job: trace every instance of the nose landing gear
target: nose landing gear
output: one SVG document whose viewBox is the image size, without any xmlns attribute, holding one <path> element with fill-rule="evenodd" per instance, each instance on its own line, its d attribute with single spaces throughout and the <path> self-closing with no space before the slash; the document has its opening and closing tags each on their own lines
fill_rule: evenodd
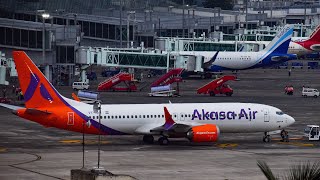
<svg viewBox="0 0 320 180">
<path fill-rule="evenodd" d="M 271 142 L 271 138 L 269 134 L 267 133 L 269 132 L 265 132 L 263 138 L 263 142 Z"/>
<path fill-rule="evenodd" d="M 289 142 L 289 138 L 288 131 L 286 131 L 283 129 L 280 134 L 282 139 L 279 141 L 284 142 Z"/>
</svg>

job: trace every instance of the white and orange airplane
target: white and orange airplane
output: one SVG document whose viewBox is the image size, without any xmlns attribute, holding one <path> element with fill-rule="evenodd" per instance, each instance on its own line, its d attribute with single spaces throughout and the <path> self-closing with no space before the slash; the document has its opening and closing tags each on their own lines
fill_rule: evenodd
<svg viewBox="0 0 320 180">
<path fill-rule="evenodd" d="M 149 143 L 154 143 L 154 135 L 160 136 L 159 143 L 164 145 L 169 143 L 168 138 L 172 137 L 177 138 L 186 138 L 194 142 L 213 142 L 218 140 L 220 133 L 234 133 L 265 132 L 264 141 L 269 141 L 270 139 L 268 132 L 282 129 L 294 123 L 295 119 L 284 113 L 279 109 L 268 105 L 248 103 L 202 103 L 134 104 L 101 105 L 100 117 L 101 123 L 99 125 L 99 113 L 93 112 L 93 105 L 91 105 L 64 97 L 54 88 L 32 61 L 24 51 L 14 51 L 13 55 L 21 88 L 24 94 L 25 107 L 21 107 L 4 104 L 0 104 L 0 106 L 12 109 L 14 114 L 22 118 L 39 123 L 46 127 L 53 127 L 70 131 L 81 132 L 92 134 L 113 135 L 143 135 L 144 142 Z M 83 126 L 84 123 L 88 125 Z"/>
</svg>

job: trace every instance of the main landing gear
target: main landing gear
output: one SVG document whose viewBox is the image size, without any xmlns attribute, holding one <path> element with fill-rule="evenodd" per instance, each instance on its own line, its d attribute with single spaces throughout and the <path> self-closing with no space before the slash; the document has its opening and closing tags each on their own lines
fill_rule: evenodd
<svg viewBox="0 0 320 180">
<path fill-rule="evenodd" d="M 169 141 L 167 137 L 163 136 L 161 136 L 158 140 L 159 144 L 162 145 L 168 145 L 169 143 Z"/>
<path fill-rule="evenodd" d="M 269 132 L 265 132 L 263 138 L 263 142 L 270 142 L 271 140 L 271 138 L 269 134 L 267 133 Z"/>
<path fill-rule="evenodd" d="M 154 142 L 154 137 L 151 135 L 144 135 L 143 138 L 143 142 L 145 142 L 147 144 L 153 144 Z"/>
<path fill-rule="evenodd" d="M 143 142 L 147 144 L 152 144 L 154 143 L 154 139 L 153 135 L 144 135 L 143 138 Z M 169 141 L 167 137 L 166 136 L 162 136 L 160 137 L 159 137 L 158 141 L 160 145 L 168 145 L 169 143 Z"/>
</svg>

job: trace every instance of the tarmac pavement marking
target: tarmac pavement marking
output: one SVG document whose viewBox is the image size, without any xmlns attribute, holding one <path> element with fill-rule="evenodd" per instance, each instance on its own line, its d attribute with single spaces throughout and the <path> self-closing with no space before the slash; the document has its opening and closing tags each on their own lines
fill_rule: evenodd
<svg viewBox="0 0 320 180">
<path fill-rule="evenodd" d="M 82 144 L 82 140 L 63 140 L 59 141 L 60 143 L 69 144 Z M 85 144 L 98 144 L 98 141 L 96 140 L 85 140 Z M 108 144 L 112 142 L 109 141 L 100 141 L 101 144 Z"/>
<path fill-rule="evenodd" d="M 233 148 L 238 146 L 238 144 L 234 143 L 227 143 L 223 144 L 218 144 L 217 146 L 220 148 Z"/>
<path fill-rule="evenodd" d="M 304 147 L 313 147 L 314 145 L 315 144 L 308 143 L 294 142 L 278 142 L 278 144 L 282 144 L 286 145 L 284 144 L 297 146 Z"/>
<path fill-rule="evenodd" d="M 302 140 L 305 138 L 303 137 L 295 137 L 293 138 L 289 138 L 289 140 Z M 272 138 L 272 140 L 279 140 L 279 141 L 283 139 L 281 138 Z"/>
</svg>

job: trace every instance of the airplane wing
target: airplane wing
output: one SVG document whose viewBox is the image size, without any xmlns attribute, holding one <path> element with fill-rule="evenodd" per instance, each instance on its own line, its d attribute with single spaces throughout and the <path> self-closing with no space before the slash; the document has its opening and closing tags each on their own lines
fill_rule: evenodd
<svg viewBox="0 0 320 180">
<path fill-rule="evenodd" d="M 8 104 L 0 103 L 0 106 L 13 110 L 15 110 L 20 109 L 25 107 L 21 107 Z"/>
<path fill-rule="evenodd" d="M 138 133 L 145 132 L 142 134 L 157 134 L 166 136 L 171 137 L 185 137 L 191 141 L 196 142 L 213 142 L 217 141 L 219 136 L 220 132 L 219 128 L 215 125 L 213 124 L 201 124 L 192 122 L 191 124 L 180 123 L 176 123 L 173 119 L 171 114 L 168 111 L 166 107 L 164 107 L 165 121 L 166 122 L 162 125 L 151 124 L 147 124 L 137 129 L 139 131 L 135 131 Z"/>
<path fill-rule="evenodd" d="M 192 128 L 192 125 L 177 123 L 172 119 L 172 115 L 169 112 L 166 107 L 164 107 L 165 121 L 165 123 L 161 126 L 160 126 L 150 129 L 150 132 L 170 132 L 181 133 L 186 132 Z"/>
<path fill-rule="evenodd" d="M 273 56 L 272 55 L 271 60 L 275 62 L 280 61 L 290 60 L 288 59 L 292 58 L 287 55 L 280 55 L 278 56 Z M 296 56 L 295 53 L 294 55 Z"/>
</svg>

